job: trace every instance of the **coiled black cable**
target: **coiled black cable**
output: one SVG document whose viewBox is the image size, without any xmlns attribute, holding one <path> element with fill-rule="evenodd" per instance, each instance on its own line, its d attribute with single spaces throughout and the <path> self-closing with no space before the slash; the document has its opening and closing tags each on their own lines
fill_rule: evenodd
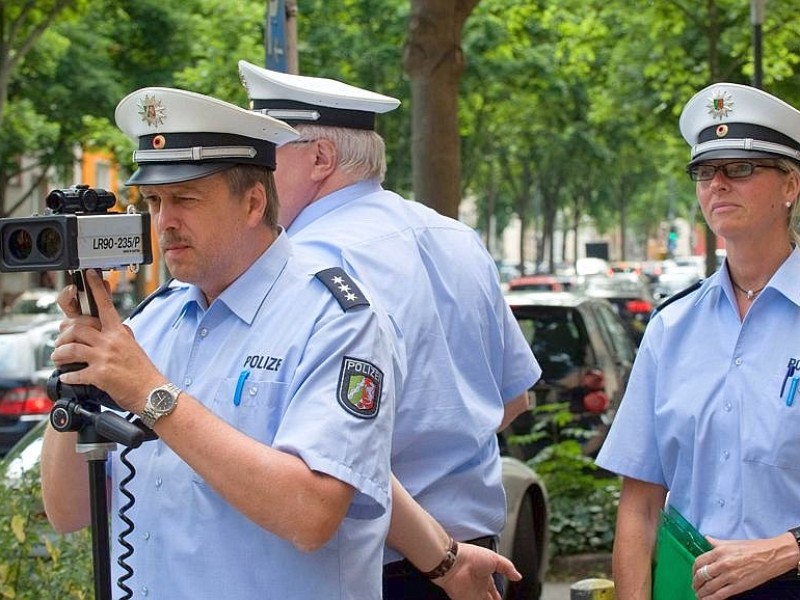
<svg viewBox="0 0 800 600">
<path fill-rule="evenodd" d="M 127 541 L 127 537 L 134 531 L 135 527 L 134 522 L 127 516 L 127 512 L 132 508 L 135 503 L 135 497 L 127 490 L 126 485 L 132 481 L 136 473 L 134 466 L 127 458 L 132 448 L 127 446 L 120 454 L 120 462 L 128 468 L 128 475 L 119 482 L 119 491 L 128 500 L 120 508 L 118 515 L 120 519 L 126 526 L 118 536 L 119 544 L 126 550 L 117 558 L 117 564 L 123 569 L 124 574 L 119 577 L 117 581 L 117 587 L 124 591 L 125 595 L 119 600 L 130 600 L 133 596 L 133 590 L 124 583 L 132 578 L 134 572 L 131 566 L 127 564 L 126 560 L 132 556 L 134 552 L 134 547 Z"/>
</svg>

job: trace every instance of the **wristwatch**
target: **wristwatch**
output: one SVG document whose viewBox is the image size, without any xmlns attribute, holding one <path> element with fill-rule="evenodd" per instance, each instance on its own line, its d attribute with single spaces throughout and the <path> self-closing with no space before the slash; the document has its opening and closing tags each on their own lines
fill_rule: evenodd
<svg viewBox="0 0 800 600">
<path fill-rule="evenodd" d="M 788 531 L 793 535 L 798 546 L 800 549 L 800 526 L 792 528 Z M 798 562 L 797 567 L 797 578 L 800 578 L 800 562 Z"/>
<path fill-rule="evenodd" d="M 173 383 L 170 382 L 164 385 L 154 388 L 148 395 L 147 401 L 140 417 L 142 421 L 147 427 L 152 429 L 156 421 L 162 417 L 170 414 L 175 408 L 177 404 L 177 399 L 182 390 Z"/>
</svg>

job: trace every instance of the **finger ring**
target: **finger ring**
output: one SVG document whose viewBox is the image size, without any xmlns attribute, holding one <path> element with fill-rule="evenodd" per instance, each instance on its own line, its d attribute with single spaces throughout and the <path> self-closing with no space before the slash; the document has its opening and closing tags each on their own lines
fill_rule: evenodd
<svg viewBox="0 0 800 600">
<path fill-rule="evenodd" d="M 699 573 L 703 579 L 706 583 L 712 580 L 713 578 L 709 572 L 708 564 L 704 566 L 699 569 Z"/>
</svg>

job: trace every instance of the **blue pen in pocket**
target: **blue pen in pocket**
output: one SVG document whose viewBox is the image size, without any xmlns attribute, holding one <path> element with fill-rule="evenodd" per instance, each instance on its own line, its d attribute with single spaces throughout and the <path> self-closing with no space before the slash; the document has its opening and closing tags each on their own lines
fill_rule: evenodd
<svg viewBox="0 0 800 600">
<path fill-rule="evenodd" d="M 234 406 L 239 406 L 241 402 L 241 398 L 244 385 L 246 381 L 250 374 L 248 370 L 243 370 L 240 374 L 237 383 L 233 400 Z"/>
<path fill-rule="evenodd" d="M 792 406 L 795 394 L 797 390 L 798 384 L 799 379 L 800 381 L 800 375 L 794 375 L 791 380 L 786 400 L 786 406 Z"/>
<path fill-rule="evenodd" d="M 787 381 L 794 375 L 796 368 L 797 359 L 791 358 L 788 363 L 787 367 L 787 371 L 785 375 L 781 386 L 780 393 L 780 397 L 782 398 L 784 394 Z"/>
</svg>

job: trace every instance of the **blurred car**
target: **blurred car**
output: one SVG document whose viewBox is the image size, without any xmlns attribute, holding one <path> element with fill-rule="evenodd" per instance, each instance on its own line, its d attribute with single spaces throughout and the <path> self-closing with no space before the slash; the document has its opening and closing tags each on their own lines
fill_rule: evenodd
<svg viewBox="0 0 800 600">
<path fill-rule="evenodd" d="M 112 301 L 121 318 L 127 318 L 140 302 L 141 298 L 133 291 L 116 291 L 112 293 Z"/>
<path fill-rule="evenodd" d="M 63 314 L 57 303 L 58 290 L 46 288 L 35 288 L 24 292 L 17 297 L 3 314 L 0 324 L 5 327 L 16 325 L 24 326 L 60 318 Z"/>
<path fill-rule="evenodd" d="M 508 291 L 564 291 L 562 283 L 557 277 L 549 275 L 528 275 L 512 279 L 508 283 Z"/>
<path fill-rule="evenodd" d="M 656 301 L 664 300 L 690 286 L 702 279 L 694 266 L 683 267 L 679 266 L 670 266 L 660 275 L 658 280 L 653 287 L 653 296 Z"/>
<path fill-rule="evenodd" d="M 505 529 L 501 535 L 498 549 L 499 553 L 511 560 L 523 577 L 521 581 L 507 583 L 503 600 L 538 600 L 542 592 L 542 585 L 546 574 L 548 563 L 549 525 L 549 505 L 545 486 L 536 473 L 519 459 L 508 456 L 502 456 L 502 475 L 507 501 L 507 516 Z"/>
<path fill-rule="evenodd" d="M 578 258 L 575 263 L 575 273 L 580 277 L 585 277 L 608 273 L 610 268 L 608 261 L 607 260 L 595 257 Z"/>
<path fill-rule="evenodd" d="M 616 273 L 626 273 L 638 275 L 642 275 L 642 266 L 640 262 L 621 261 L 610 263 L 609 270 L 609 274 L 612 275 Z"/>
<path fill-rule="evenodd" d="M 506 298 L 542 369 L 542 377 L 533 388 L 537 405 L 567 403 L 573 416 L 571 426 L 590 433 L 589 437 L 581 440 L 585 454 L 595 456 L 603 441 L 624 392 L 635 355 L 636 349 L 621 320 L 608 301 L 570 292 L 546 293 L 508 292 Z M 548 439 L 522 444 L 506 444 L 508 455 L 527 461 L 548 444 Z M 525 435 L 532 431 L 534 424 L 533 412 L 529 412 L 517 418 L 508 429 L 509 434 Z"/>
<path fill-rule="evenodd" d="M 706 268 L 706 260 L 704 256 L 695 255 L 685 256 L 674 257 L 671 259 L 672 265 L 666 268 L 667 273 L 676 267 L 682 270 L 692 270 L 695 272 L 697 279 L 705 278 Z"/>
<path fill-rule="evenodd" d="M 503 290 L 508 290 L 508 282 L 513 279 L 520 277 L 522 274 L 518 265 L 516 265 L 503 261 L 496 261 L 496 265 L 498 272 L 499 281 Z"/>
<path fill-rule="evenodd" d="M 654 306 L 654 300 L 650 286 L 644 277 L 633 274 L 624 274 L 620 273 L 609 277 L 597 277 L 587 278 L 584 283 L 583 292 L 587 295 L 608 300 L 612 305 L 621 318 L 627 330 L 636 344 L 640 342 Z"/>
<path fill-rule="evenodd" d="M 6 454 L 15 443 L 39 422 L 48 418 L 52 403 L 46 392 L 46 382 L 54 367 L 50 358 L 58 332 L 60 320 L 52 320 L 45 323 L 31 326 L 27 329 L 9 328 L 0 330 L 0 455 Z"/>
</svg>

